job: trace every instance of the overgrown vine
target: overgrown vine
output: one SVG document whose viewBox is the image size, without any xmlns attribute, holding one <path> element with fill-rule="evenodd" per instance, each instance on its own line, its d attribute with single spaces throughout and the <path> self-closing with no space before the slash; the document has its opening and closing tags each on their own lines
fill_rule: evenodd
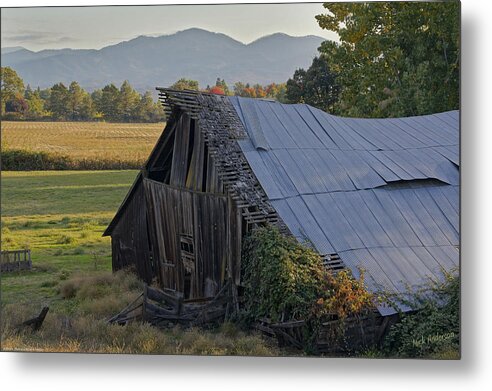
<svg viewBox="0 0 492 391">
<path fill-rule="evenodd" d="M 283 235 L 277 228 L 269 226 L 256 229 L 245 241 L 243 251 L 243 280 L 245 288 L 245 316 L 250 322 L 266 318 L 273 322 L 281 322 L 293 320 L 305 320 L 305 339 L 309 345 L 314 345 L 322 322 L 327 319 L 338 319 L 341 326 L 334 338 L 340 338 L 343 334 L 343 321 L 350 316 L 356 316 L 374 307 L 374 297 L 364 288 L 364 276 L 363 271 L 357 280 L 347 269 L 334 274 L 326 269 L 319 254 L 311 248 L 300 243 L 294 238 Z"/>
</svg>

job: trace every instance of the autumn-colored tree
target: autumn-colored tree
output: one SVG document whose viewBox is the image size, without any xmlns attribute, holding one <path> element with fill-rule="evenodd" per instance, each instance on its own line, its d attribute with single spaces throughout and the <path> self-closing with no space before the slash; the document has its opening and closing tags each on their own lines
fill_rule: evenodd
<svg viewBox="0 0 492 391">
<path fill-rule="evenodd" d="M 263 88 L 265 89 L 266 97 L 274 99 L 280 102 L 286 102 L 286 83 L 282 83 L 278 84 L 274 83 L 272 83 Z"/>
<path fill-rule="evenodd" d="M 459 108 L 460 6 L 458 0 L 446 2 L 378 2 L 356 3 L 324 3 L 327 13 L 316 16 L 319 25 L 338 34 L 340 42 L 324 41 L 320 50 L 325 54 L 330 67 L 337 75 L 337 81 L 342 87 L 338 107 L 340 114 L 362 117 L 391 117 L 426 114 Z"/>
<path fill-rule="evenodd" d="M 219 86 L 214 86 L 210 88 L 209 88 L 208 92 L 214 94 L 225 95 L 225 92 L 223 88 Z"/>
<path fill-rule="evenodd" d="M 223 90 L 223 94 L 227 95 L 231 95 L 231 93 L 229 89 L 227 84 L 224 79 L 217 78 L 216 82 L 215 87 L 218 87 Z"/>
<path fill-rule="evenodd" d="M 253 98 L 267 98 L 274 99 L 280 102 L 285 102 L 285 98 L 286 84 L 284 83 L 279 84 L 273 83 L 266 86 L 263 86 L 259 84 L 256 84 L 252 86 L 248 83 L 237 82 L 234 84 L 233 93 L 234 95 L 239 96 Z"/>
<path fill-rule="evenodd" d="M 235 96 L 246 96 L 244 95 L 245 93 L 246 86 L 244 83 L 240 82 L 236 82 L 233 87 L 233 92 Z"/>
<path fill-rule="evenodd" d="M 22 118 L 28 111 L 29 108 L 28 103 L 21 93 L 17 93 L 14 97 L 9 99 L 5 104 L 5 112 L 10 113 L 16 113 L 18 116 L 18 118 Z"/>
<path fill-rule="evenodd" d="M 243 84 L 245 83 L 240 82 L 236 82 L 234 85 L 233 90 L 234 95 L 243 97 L 256 98 L 256 91 L 251 87 L 249 83 Z"/>
<path fill-rule="evenodd" d="M 252 88 L 254 89 L 256 98 L 262 98 L 266 97 L 266 92 L 263 87 L 263 86 L 259 84 L 254 84 Z"/>
</svg>

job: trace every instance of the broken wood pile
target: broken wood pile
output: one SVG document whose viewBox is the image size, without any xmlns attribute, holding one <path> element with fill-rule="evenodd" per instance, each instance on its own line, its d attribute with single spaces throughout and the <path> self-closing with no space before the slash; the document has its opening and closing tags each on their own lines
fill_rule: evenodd
<svg viewBox="0 0 492 391">
<path fill-rule="evenodd" d="M 343 321 L 336 319 L 327 320 L 321 323 L 320 328 L 317 334 L 316 341 L 313 347 L 317 353 L 337 353 L 360 350 L 372 346 L 378 345 L 389 328 L 389 326 L 395 322 L 397 318 L 389 316 L 383 317 L 378 313 L 374 312 L 360 317 L 352 317 L 348 318 Z M 307 341 L 306 322 L 302 320 L 274 323 L 267 319 L 263 319 L 255 324 L 255 328 L 268 337 L 275 338 L 280 347 L 289 346 L 301 349 L 305 348 L 309 342 Z"/>
<path fill-rule="evenodd" d="M 215 297 L 195 299 L 183 299 L 182 297 L 145 285 L 143 293 L 119 313 L 108 320 L 109 323 L 122 325 L 134 320 L 140 320 L 162 328 L 171 327 L 177 323 L 185 327 L 200 326 L 211 323 L 223 321 L 233 312 L 232 301 L 232 296 L 230 286 L 230 282 L 227 282 Z"/>
</svg>

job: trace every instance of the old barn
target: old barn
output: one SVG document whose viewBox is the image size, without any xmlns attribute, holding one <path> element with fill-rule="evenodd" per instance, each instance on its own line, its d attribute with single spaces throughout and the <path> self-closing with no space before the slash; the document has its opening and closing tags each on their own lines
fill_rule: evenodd
<svg viewBox="0 0 492 391">
<path fill-rule="evenodd" d="M 324 257 L 327 269 L 349 268 L 356 277 L 360 266 L 366 270 L 366 282 L 370 290 L 384 289 L 395 292 L 424 283 L 428 277 L 439 277 L 442 271 L 459 267 L 459 111 L 410 118 L 362 119 L 336 117 L 304 104 L 288 105 L 266 100 L 224 96 L 159 88 L 160 98 L 168 113 L 168 122 L 149 158 L 104 234 L 112 237 L 112 259 L 114 271 L 132 265 L 146 282 L 157 280 L 163 290 L 171 291 L 184 298 L 213 297 L 228 280 L 235 286 L 241 285 L 241 239 L 255 226 L 270 223 L 312 246 Z M 395 309 L 382 306 L 377 310 L 383 315 L 393 314 Z"/>
</svg>

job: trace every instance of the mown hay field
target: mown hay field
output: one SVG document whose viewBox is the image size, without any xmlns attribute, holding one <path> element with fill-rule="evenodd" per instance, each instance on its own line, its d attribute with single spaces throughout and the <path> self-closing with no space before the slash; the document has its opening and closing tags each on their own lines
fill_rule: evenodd
<svg viewBox="0 0 492 391">
<path fill-rule="evenodd" d="M 1 125 L 2 149 L 36 151 L 69 156 L 74 159 L 97 159 L 131 161 L 145 161 L 156 142 L 164 127 L 164 123 L 143 124 L 139 123 L 72 122 L 36 122 L 2 121 Z"/>
</svg>

